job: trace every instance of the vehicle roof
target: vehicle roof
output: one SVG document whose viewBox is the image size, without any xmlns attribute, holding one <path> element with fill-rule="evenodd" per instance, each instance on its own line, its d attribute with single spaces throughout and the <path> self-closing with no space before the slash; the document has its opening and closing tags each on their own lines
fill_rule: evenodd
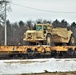
<svg viewBox="0 0 76 75">
<path fill-rule="evenodd" d="M 53 25 L 48 23 L 46 24 L 35 24 L 38 25 Z"/>
</svg>

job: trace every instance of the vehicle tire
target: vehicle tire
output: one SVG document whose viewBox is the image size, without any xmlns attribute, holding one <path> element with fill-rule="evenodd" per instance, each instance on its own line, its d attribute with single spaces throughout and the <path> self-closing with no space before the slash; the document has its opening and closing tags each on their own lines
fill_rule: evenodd
<svg viewBox="0 0 76 75">
<path fill-rule="evenodd" d="M 48 45 L 52 45 L 52 35 L 51 34 L 47 34 L 46 39 L 46 44 Z"/>
<path fill-rule="evenodd" d="M 73 34 L 72 34 L 70 38 L 69 44 L 70 46 L 74 46 L 75 44 L 76 39 L 75 38 Z"/>
</svg>

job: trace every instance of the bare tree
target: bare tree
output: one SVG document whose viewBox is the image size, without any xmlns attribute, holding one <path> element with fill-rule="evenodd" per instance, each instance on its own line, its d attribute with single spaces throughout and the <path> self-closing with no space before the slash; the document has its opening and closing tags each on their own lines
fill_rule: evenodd
<svg viewBox="0 0 76 75">
<path fill-rule="evenodd" d="M 4 18 L 5 14 L 5 1 L 6 3 L 6 10 L 9 11 L 11 10 L 9 3 L 9 1 L 5 0 L 0 0 L 0 24 L 4 23 L 5 16 Z"/>
</svg>

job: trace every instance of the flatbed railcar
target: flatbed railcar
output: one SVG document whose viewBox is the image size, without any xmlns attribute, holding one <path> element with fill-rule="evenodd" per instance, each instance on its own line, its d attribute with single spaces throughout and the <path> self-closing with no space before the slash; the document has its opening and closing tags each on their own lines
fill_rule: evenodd
<svg viewBox="0 0 76 75">
<path fill-rule="evenodd" d="M 55 46 L 41 45 L 36 45 L 34 46 L 0 46 L 0 59 L 26 59 L 33 58 L 31 59 L 38 58 L 53 58 L 51 57 L 58 58 L 75 58 L 76 56 L 76 46 Z"/>
</svg>

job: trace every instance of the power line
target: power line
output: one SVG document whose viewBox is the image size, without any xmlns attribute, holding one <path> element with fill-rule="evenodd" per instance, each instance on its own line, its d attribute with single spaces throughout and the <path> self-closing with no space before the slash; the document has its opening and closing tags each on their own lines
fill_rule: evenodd
<svg viewBox="0 0 76 75">
<path fill-rule="evenodd" d="M 15 5 L 26 8 L 35 10 L 40 11 L 48 12 L 55 13 L 76 13 L 76 12 L 66 12 L 54 11 L 47 10 L 36 8 L 25 6 L 18 4 L 14 3 L 10 3 L 14 5 Z"/>
</svg>

